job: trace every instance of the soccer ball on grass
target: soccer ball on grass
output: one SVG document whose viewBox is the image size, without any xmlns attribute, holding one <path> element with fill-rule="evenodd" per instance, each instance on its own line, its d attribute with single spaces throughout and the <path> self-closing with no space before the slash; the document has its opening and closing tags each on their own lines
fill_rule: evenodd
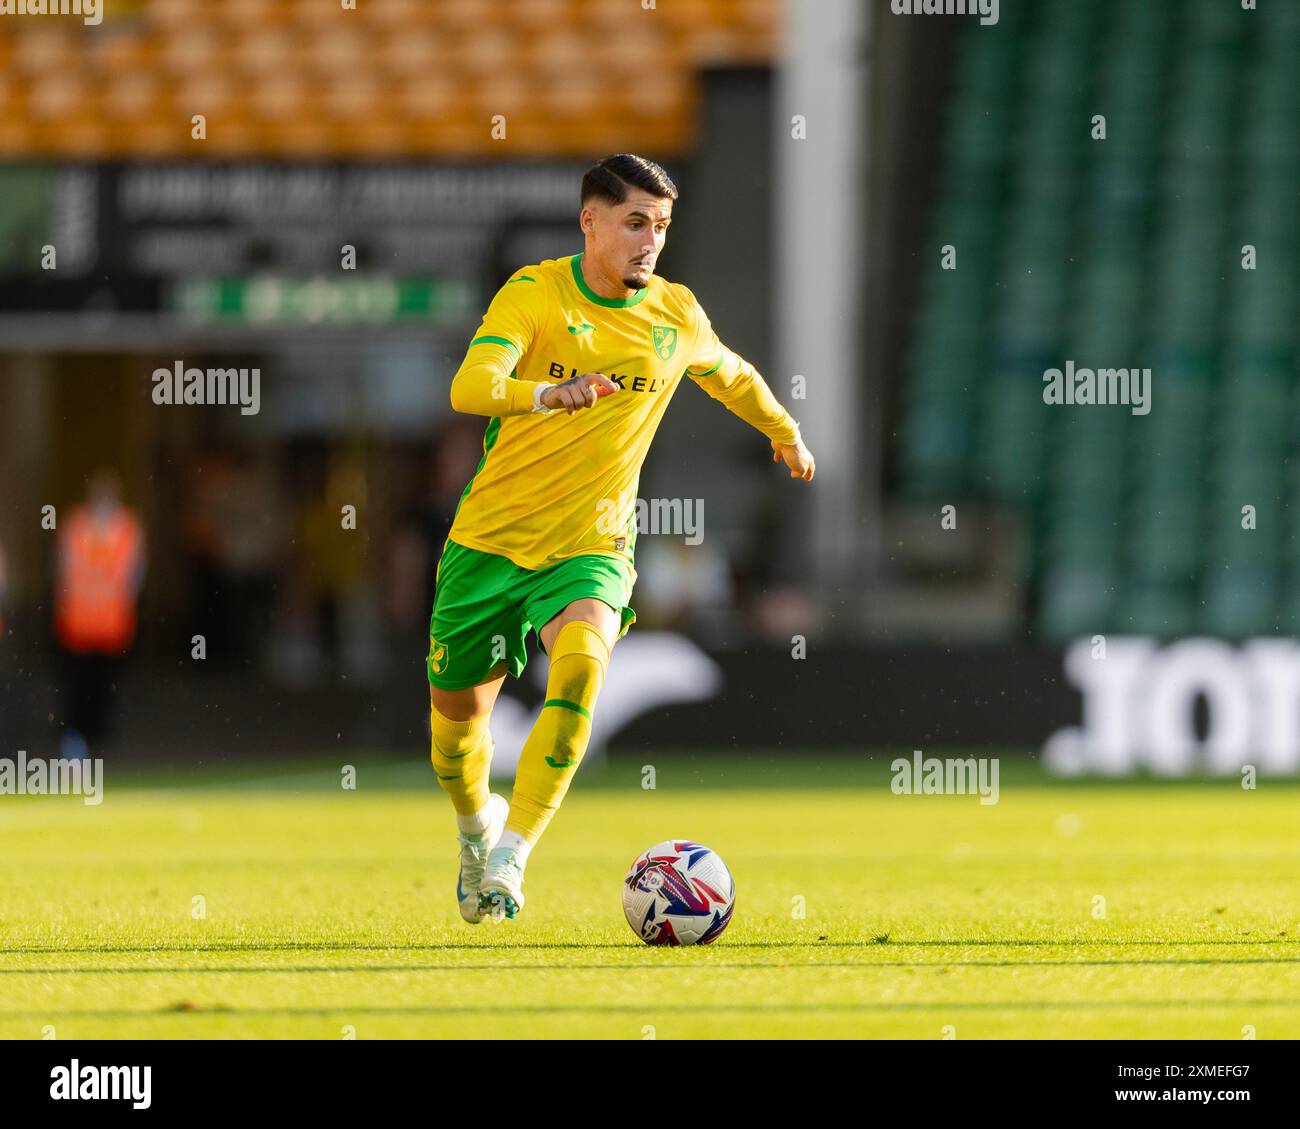
<svg viewBox="0 0 1300 1129">
<path fill-rule="evenodd" d="M 646 944 L 675 946 L 711 943 L 725 930 L 731 919 L 735 900 L 735 883 L 727 867 L 716 853 L 699 843 L 687 840 L 670 840 L 653 845 L 637 857 L 624 880 L 622 895 L 624 912 L 632 929 Z"/>
</svg>

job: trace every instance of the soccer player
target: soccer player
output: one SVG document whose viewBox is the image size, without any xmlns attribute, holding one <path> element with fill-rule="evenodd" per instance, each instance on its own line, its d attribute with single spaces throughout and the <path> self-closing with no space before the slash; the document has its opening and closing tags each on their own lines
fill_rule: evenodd
<svg viewBox="0 0 1300 1129">
<path fill-rule="evenodd" d="M 653 275 L 679 192 L 662 168 L 641 157 L 622 153 L 604 158 L 582 177 L 580 222 L 585 251 L 521 268 L 496 293 L 451 384 L 453 409 L 488 417 L 481 460 L 460 498 L 437 571 L 427 668 L 431 700 L 432 764 L 455 809 L 461 850 L 456 899 L 466 922 L 516 917 L 522 905 L 525 862 L 558 808 L 589 743 L 593 714 L 614 645 L 637 618 L 629 603 L 634 585 L 635 505 L 641 467 L 660 421 L 684 374 L 771 441 L 774 461 L 783 461 L 794 478 L 812 481 L 815 463 L 794 421 L 751 365 L 721 344 L 691 290 Z M 545 701 L 521 753 L 511 804 L 489 791 L 489 716 L 506 674 L 521 677 L 528 631 L 535 630 L 550 661 Z"/>
</svg>

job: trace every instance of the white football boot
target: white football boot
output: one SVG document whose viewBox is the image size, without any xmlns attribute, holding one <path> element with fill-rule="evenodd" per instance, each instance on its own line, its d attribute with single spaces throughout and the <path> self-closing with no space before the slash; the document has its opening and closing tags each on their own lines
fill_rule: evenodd
<svg viewBox="0 0 1300 1129">
<path fill-rule="evenodd" d="M 456 891 L 460 912 L 465 921 L 472 924 L 480 923 L 484 915 L 480 908 L 479 888 L 491 851 L 503 832 L 509 811 L 509 804 L 501 795 L 491 794 L 488 808 L 488 824 L 482 835 L 471 835 L 461 832 L 457 834 L 460 845 L 460 863 Z"/>
<path fill-rule="evenodd" d="M 509 848 L 497 847 L 491 851 L 480 886 L 479 903 L 480 912 L 498 922 L 504 919 L 514 919 L 525 905 L 522 887 L 524 876 L 523 866 L 519 863 L 515 851 Z"/>
</svg>

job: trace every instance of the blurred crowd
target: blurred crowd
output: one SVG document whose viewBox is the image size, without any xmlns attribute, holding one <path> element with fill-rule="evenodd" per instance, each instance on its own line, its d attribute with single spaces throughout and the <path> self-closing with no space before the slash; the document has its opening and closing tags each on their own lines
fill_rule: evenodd
<svg viewBox="0 0 1300 1129">
<path fill-rule="evenodd" d="M 259 448 L 211 442 L 166 459 L 175 491 L 134 490 L 110 467 L 88 477 L 84 497 L 60 517 L 48 577 L 53 596 L 48 612 L 25 619 L 46 638 L 21 639 L 6 620 L 8 579 L 4 547 L 0 544 L 0 627 L 13 650 L 32 654 L 50 645 L 57 656 L 58 709 L 64 755 L 94 753 L 112 740 L 116 686 L 129 665 L 204 661 L 210 671 L 301 688 L 341 685 L 366 686 L 422 669 L 438 563 L 460 498 L 482 455 L 482 422 L 456 417 L 426 443 L 370 445 L 354 441 L 315 439 Z M 691 635 L 703 645 L 734 645 L 762 635 L 785 636 L 806 612 L 806 598 L 771 581 L 769 547 L 760 524 L 747 551 L 734 553 L 718 535 L 688 545 L 686 537 L 642 532 L 637 543 L 638 582 L 633 597 L 640 630 L 667 629 Z"/>
</svg>

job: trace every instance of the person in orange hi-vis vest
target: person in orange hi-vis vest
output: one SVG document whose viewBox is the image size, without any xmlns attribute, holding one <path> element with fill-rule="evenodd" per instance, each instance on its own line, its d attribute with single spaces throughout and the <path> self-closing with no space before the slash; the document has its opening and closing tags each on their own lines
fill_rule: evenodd
<svg viewBox="0 0 1300 1129">
<path fill-rule="evenodd" d="M 136 634 L 137 602 L 145 571 L 145 539 L 139 518 L 121 502 L 119 481 L 115 471 L 99 470 L 90 479 L 86 503 L 77 506 L 60 526 L 54 608 L 56 638 L 64 657 L 65 680 L 64 729 L 61 744 L 63 756 L 85 756 L 105 743 L 111 732 L 109 704 L 123 660 Z"/>
</svg>

